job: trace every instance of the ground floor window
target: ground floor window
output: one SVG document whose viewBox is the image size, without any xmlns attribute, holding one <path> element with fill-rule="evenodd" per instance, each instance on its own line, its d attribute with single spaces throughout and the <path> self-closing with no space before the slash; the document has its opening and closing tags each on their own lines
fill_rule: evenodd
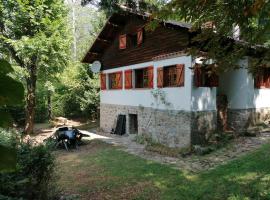
<svg viewBox="0 0 270 200">
<path fill-rule="evenodd" d="M 176 65 L 169 66 L 163 67 L 161 67 L 157 69 L 158 78 L 157 85 L 159 87 L 177 87 L 184 86 L 184 66 L 183 64 L 180 64 Z"/>
<path fill-rule="evenodd" d="M 212 66 L 204 66 L 197 64 L 196 63 L 194 70 L 194 82 L 196 87 L 218 87 L 219 83 L 219 78 L 217 74 L 211 67 Z"/>
<path fill-rule="evenodd" d="M 266 68 L 264 69 L 259 72 L 258 73 L 255 79 L 255 87 L 258 88 L 270 88 L 270 69 L 268 68 Z"/>
</svg>

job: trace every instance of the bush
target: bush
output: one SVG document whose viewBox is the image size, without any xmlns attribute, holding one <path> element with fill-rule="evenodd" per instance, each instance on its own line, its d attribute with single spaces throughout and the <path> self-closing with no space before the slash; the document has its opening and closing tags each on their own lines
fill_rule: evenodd
<svg viewBox="0 0 270 200">
<path fill-rule="evenodd" d="M 51 191 L 51 184 L 53 179 L 54 169 L 54 164 L 55 160 L 50 148 L 46 145 L 42 145 L 34 146 L 28 143 L 18 143 L 16 148 L 17 154 L 17 163 L 16 170 L 11 172 L 4 172 L 0 173 L 0 199 L 33 199 L 40 200 L 53 199 Z"/>
</svg>

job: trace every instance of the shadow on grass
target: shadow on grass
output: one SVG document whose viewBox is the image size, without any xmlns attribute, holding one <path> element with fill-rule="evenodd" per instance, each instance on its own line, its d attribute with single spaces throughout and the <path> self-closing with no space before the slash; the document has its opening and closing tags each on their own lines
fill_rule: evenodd
<svg viewBox="0 0 270 200">
<path fill-rule="evenodd" d="M 206 172 L 197 174 L 193 174 L 183 171 L 175 169 L 170 166 L 164 165 L 150 161 L 145 160 L 133 155 L 129 154 L 111 146 L 104 147 L 104 144 L 93 153 L 85 154 L 81 156 L 80 169 L 86 168 L 93 165 L 97 173 L 90 173 L 93 180 L 88 186 L 92 193 L 103 191 L 114 199 L 170 199 L 188 200 L 198 199 L 203 200 L 218 199 L 216 200 L 225 199 L 239 200 L 242 199 L 270 199 L 270 144 L 267 144 L 257 151 L 227 164 Z M 137 187 L 142 183 L 137 193 L 129 198 L 119 194 L 126 192 L 123 188 L 128 188 Z"/>
</svg>

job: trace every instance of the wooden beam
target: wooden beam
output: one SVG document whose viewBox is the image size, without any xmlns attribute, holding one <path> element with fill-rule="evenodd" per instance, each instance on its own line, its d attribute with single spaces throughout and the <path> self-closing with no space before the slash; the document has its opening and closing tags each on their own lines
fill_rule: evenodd
<svg viewBox="0 0 270 200">
<path fill-rule="evenodd" d="M 113 42 L 111 41 L 97 37 L 99 38 L 96 39 L 105 43 L 111 44 Z"/>
<path fill-rule="evenodd" d="M 108 21 L 107 24 L 108 24 L 114 27 L 119 28 L 120 26 L 121 25 L 115 24 L 113 23 Z"/>
<path fill-rule="evenodd" d="M 99 55 L 101 53 L 93 52 L 88 52 L 88 54 Z"/>
</svg>

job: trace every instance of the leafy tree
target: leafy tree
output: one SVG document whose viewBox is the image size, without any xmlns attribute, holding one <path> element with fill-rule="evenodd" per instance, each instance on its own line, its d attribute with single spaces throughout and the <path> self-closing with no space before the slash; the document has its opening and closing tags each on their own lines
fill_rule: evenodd
<svg viewBox="0 0 270 200">
<path fill-rule="evenodd" d="M 80 63 L 83 57 L 95 39 L 100 30 L 103 26 L 105 22 L 105 17 L 104 13 L 92 8 L 88 6 L 82 7 L 79 3 L 79 1 L 69 1 L 68 7 L 70 7 L 69 20 L 70 24 L 74 24 L 73 30 L 74 32 L 73 43 L 76 43 L 76 49 L 72 48 L 73 52 L 76 51 L 76 56 L 68 64 L 67 68 L 63 72 L 59 73 L 55 79 L 54 85 L 55 89 L 54 95 L 52 97 L 52 107 L 53 115 L 56 116 L 75 117 L 96 118 L 96 115 L 99 103 L 99 83 L 98 76 L 92 74 L 89 70 L 89 65 Z"/>
<path fill-rule="evenodd" d="M 10 64 L 6 61 L 2 59 L 0 59 L 0 117 L 0 127 L 8 127 L 12 121 L 11 117 L 9 113 L 6 109 L 7 106 L 19 104 L 21 103 L 24 97 L 24 89 L 22 84 L 18 81 L 11 77 L 11 73 L 14 72 L 14 71 Z M 3 134 L 6 134 L 4 130 L 0 129 L 0 153 L 1 151 L 0 158 L 0 171 L 5 170 L 9 170 L 15 168 L 16 160 L 16 152 L 11 148 L 3 145 L 6 143 L 2 141 L 8 140 L 7 139 L 7 137 Z"/>
<path fill-rule="evenodd" d="M 193 31 L 197 33 L 197 35 L 193 41 L 199 41 L 201 45 L 198 45 L 196 49 L 193 49 L 195 53 L 202 50 L 208 52 L 206 57 L 215 59 L 221 71 L 237 67 L 235 64 L 237 60 L 248 54 L 252 54 L 250 69 L 253 72 L 257 71 L 259 66 L 270 67 L 270 51 L 265 47 L 269 46 L 270 36 L 270 23 L 269 18 L 270 2 L 266 0 L 248 0 L 242 1 L 196 0 L 192 1 L 186 0 L 172 0 L 163 7 L 163 11 L 158 14 L 164 19 L 172 19 L 170 18 L 184 20 L 193 24 Z M 240 31 L 239 36 L 240 38 L 235 37 L 235 42 L 231 37 L 236 36 L 238 31 Z M 210 23 L 213 26 L 206 28 L 201 28 Z"/>
<path fill-rule="evenodd" d="M 22 84 L 18 81 L 13 79 L 9 74 L 10 74 L 14 71 L 10 64 L 6 61 L 2 59 L 0 59 L 0 117 L 0 127 L 5 127 L 9 126 L 11 121 L 11 117 L 9 113 L 5 110 L 6 106 L 14 105 L 22 103 L 22 100 L 24 96 L 24 89 Z"/>
<path fill-rule="evenodd" d="M 168 1 L 164 0 L 99 0 L 101 1 L 95 0 L 82 0 L 81 3 L 83 5 L 91 4 L 99 8 L 104 11 L 107 15 L 107 16 L 112 14 L 113 12 L 117 12 L 121 10 L 122 9 L 121 6 L 124 6 L 129 8 L 133 10 L 140 11 L 156 12 Z"/>
<path fill-rule="evenodd" d="M 70 45 L 67 27 L 67 11 L 63 0 L 46 0 L 42 1 L 38 0 L 25 1 L 17 0 L 0 0 L 0 49 L 3 49 L 5 54 L 10 56 L 14 62 L 26 71 L 24 78 L 27 92 L 26 97 L 26 119 L 25 132 L 29 135 L 33 130 L 36 101 L 36 84 L 39 77 L 42 76 L 60 71 L 66 65 L 68 58 Z"/>
</svg>

